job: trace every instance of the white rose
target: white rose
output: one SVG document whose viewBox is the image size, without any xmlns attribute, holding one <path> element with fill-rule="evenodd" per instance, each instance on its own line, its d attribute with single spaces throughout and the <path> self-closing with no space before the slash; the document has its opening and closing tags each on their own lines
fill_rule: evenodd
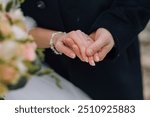
<svg viewBox="0 0 150 117">
<path fill-rule="evenodd" d="M 10 0 L 0 0 L 0 4 L 2 4 L 6 5 Z"/>
<path fill-rule="evenodd" d="M 0 50 L 1 50 L 0 54 L 0 58 L 2 58 L 4 60 L 8 60 L 12 59 L 12 57 L 16 56 L 15 53 L 16 55 L 16 51 L 18 51 L 18 48 L 16 47 L 18 47 L 16 42 L 14 41 L 6 41 L 0 44 Z"/>
<path fill-rule="evenodd" d="M 12 32 L 13 32 L 17 40 L 26 40 L 26 39 L 28 35 L 24 30 L 17 26 L 14 25 L 10 28 L 12 28 Z"/>
<path fill-rule="evenodd" d="M 24 74 L 27 70 L 26 66 L 22 63 L 24 62 L 18 59 L 16 65 L 19 70 L 21 74 Z"/>
<path fill-rule="evenodd" d="M 23 16 L 23 12 L 22 14 L 21 9 L 17 8 L 19 9 L 16 9 L 12 12 L 14 20 L 15 19 L 24 19 Z"/>
<path fill-rule="evenodd" d="M 33 18 L 26 16 L 24 20 L 25 25 L 26 23 L 27 29 L 28 32 L 37 26 L 37 24 L 35 20 Z"/>
</svg>

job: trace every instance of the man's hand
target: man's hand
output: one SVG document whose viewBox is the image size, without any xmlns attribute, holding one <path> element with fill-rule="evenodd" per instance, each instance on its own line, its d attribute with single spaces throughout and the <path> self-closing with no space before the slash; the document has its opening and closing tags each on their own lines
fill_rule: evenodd
<svg viewBox="0 0 150 117">
<path fill-rule="evenodd" d="M 94 39 L 94 43 L 89 46 L 86 50 L 87 57 L 88 56 L 94 56 L 94 59 L 95 61 L 98 60 L 99 57 L 99 61 L 102 61 L 114 46 L 114 40 L 111 34 L 108 30 L 103 28 L 99 28 L 95 33 L 93 33 L 89 36 L 92 36 L 90 37 Z M 95 54 L 98 53 L 98 54 L 96 57 Z M 98 55 L 98 59 L 97 57 Z"/>
</svg>

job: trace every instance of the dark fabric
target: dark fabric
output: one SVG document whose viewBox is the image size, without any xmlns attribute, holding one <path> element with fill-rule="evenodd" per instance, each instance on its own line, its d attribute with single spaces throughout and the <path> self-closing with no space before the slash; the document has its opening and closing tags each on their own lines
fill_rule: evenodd
<svg viewBox="0 0 150 117">
<path fill-rule="evenodd" d="M 150 15 L 150 0 L 42 0 L 46 7 L 37 7 L 39 3 L 39 0 L 27 0 L 22 6 L 25 14 L 34 18 L 37 22 L 39 27 L 69 32 L 70 31 L 79 29 L 88 34 L 92 32 L 101 27 L 108 29 L 112 34 L 114 38 L 115 42 L 115 46 L 109 54 L 106 59 L 102 62 L 97 63 L 96 67 L 92 67 L 86 63 L 81 62 L 78 58 L 73 60 L 64 56 L 57 56 L 52 53 L 48 48 L 45 53 L 46 57 L 46 62 L 59 73 L 84 91 L 90 96 L 94 99 L 143 99 L 143 93 L 141 72 L 140 59 L 139 48 L 139 44 L 137 36 L 143 30 L 149 19 Z"/>
</svg>

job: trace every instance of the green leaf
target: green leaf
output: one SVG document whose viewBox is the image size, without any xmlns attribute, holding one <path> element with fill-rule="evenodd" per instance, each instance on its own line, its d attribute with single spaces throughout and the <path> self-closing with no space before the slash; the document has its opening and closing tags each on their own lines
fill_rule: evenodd
<svg viewBox="0 0 150 117">
<path fill-rule="evenodd" d="M 24 62 L 27 68 L 28 68 L 28 72 L 31 74 L 35 74 L 37 72 L 41 69 L 41 65 L 40 62 L 37 61 L 33 62 L 26 61 Z"/>
<path fill-rule="evenodd" d="M 0 59 L 0 64 L 4 64 L 5 62 L 4 61 Z"/>
<path fill-rule="evenodd" d="M 49 75 L 50 77 L 54 79 L 57 86 L 61 89 L 62 89 L 61 82 L 61 80 L 60 80 L 58 75 L 56 75 L 53 69 L 48 68 L 46 69 L 41 70 L 35 74 L 38 76 Z"/>
<path fill-rule="evenodd" d="M 47 68 L 47 69 L 40 70 L 39 73 L 38 71 L 36 75 L 39 76 L 45 75 L 49 75 L 55 72 L 51 69 Z"/>
<path fill-rule="evenodd" d="M 0 11 L 3 11 L 3 6 L 4 5 L 0 4 Z"/>
<path fill-rule="evenodd" d="M 61 80 L 54 74 L 49 75 L 52 76 L 50 77 L 54 79 L 57 86 L 61 89 L 62 89 L 61 82 Z"/>
<path fill-rule="evenodd" d="M 8 13 L 11 9 L 15 8 L 20 7 L 20 5 L 26 0 L 12 0 L 8 2 L 6 6 L 6 9 L 5 9 Z"/>
<path fill-rule="evenodd" d="M 29 79 L 24 76 L 20 78 L 17 83 L 12 85 L 12 84 L 7 85 L 7 87 L 9 90 L 13 90 L 21 88 L 23 88 L 26 84 L 28 80 L 26 79 Z"/>
<path fill-rule="evenodd" d="M 8 13 L 14 6 L 14 0 L 12 0 L 8 2 L 6 6 L 6 9 L 5 9 Z"/>
<path fill-rule="evenodd" d="M 21 4 L 26 0 L 18 0 L 18 3 Z"/>
<path fill-rule="evenodd" d="M 44 53 L 45 49 L 37 49 L 36 51 L 37 55 L 41 62 L 42 61 L 43 63 L 44 59 L 44 56 L 45 58 Z"/>
<path fill-rule="evenodd" d="M 0 31 L 0 41 L 3 41 L 4 39 L 3 35 L 2 35 Z"/>
</svg>

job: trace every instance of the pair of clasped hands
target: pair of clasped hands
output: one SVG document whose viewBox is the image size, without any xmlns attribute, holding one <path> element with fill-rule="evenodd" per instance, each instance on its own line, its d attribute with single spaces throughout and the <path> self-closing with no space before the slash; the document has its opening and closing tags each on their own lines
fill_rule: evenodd
<svg viewBox="0 0 150 117">
<path fill-rule="evenodd" d="M 95 63 L 103 60 L 113 47 L 114 45 L 114 40 L 111 34 L 108 30 L 103 28 L 98 28 L 97 31 L 89 35 L 88 35 L 83 32 L 79 30 L 75 31 L 71 31 L 71 32 L 64 34 L 63 33 L 61 34 L 56 35 L 55 38 L 54 45 L 57 51 L 60 52 L 73 59 L 77 56 L 81 61 L 89 63 L 91 66 L 95 66 L 96 65 Z"/>
</svg>

